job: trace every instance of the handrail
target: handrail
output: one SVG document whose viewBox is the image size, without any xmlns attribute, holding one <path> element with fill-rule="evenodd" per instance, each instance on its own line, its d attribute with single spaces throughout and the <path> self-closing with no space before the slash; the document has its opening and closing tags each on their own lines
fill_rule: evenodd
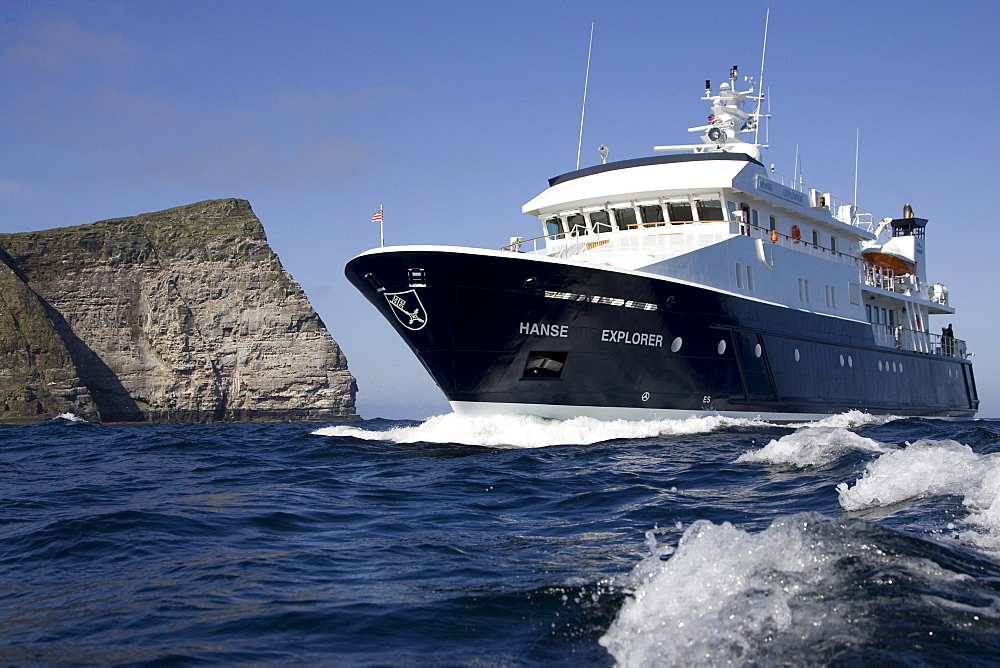
<svg viewBox="0 0 1000 668">
<path fill-rule="evenodd" d="M 541 239 L 547 239 L 550 237 L 555 237 L 564 236 L 568 233 L 561 232 L 563 233 L 551 234 L 547 234 L 528 239 L 521 239 L 514 243 L 501 247 L 500 250 L 503 251 L 520 252 L 517 250 L 522 245 L 531 242 L 535 242 Z"/>
<path fill-rule="evenodd" d="M 767 228 L 738 220 L 723 220 L 690 221 L 657 223 L 655 226 L 669 229 L 673 226 L 695 226 L 707 224 L 727 223 L 733 226 L 739 225 L 739 234 L 770 241 L 772 231 L 777 235 L 779 245 L 788 248 L 832 257 L 845 264 L 857 264 L 861 262 L 861 257 L 846 252 L 823 247 L 802 239 L 796 239 L 784 233 L 773 231 Z M 588 237 L 601 237 L 605 235 L 629 230 L 612 230 L 608 232 L 583 235 L 575 235 L 570 232 L 559 232 L 521 240 L 500 248 L 504 251 L 521 252 L 521 246 L 532 243 L 532 252 L 538 252 L 538 242 L 543 239 L 557 241 L 567 239 L 565 246 L 553 250 L 553 255 L 564 257 L 571 255 L 578 248 L 582 251 L 589 250 L 583 240 Z M 635 229 L 652 229 L 653 223 L 643 226 L 639 226 Z M 661 236 L 657 234 L 649 236 Z"/>
<path fill-rule="evenodd" d="M 876 340 L 876 344 L 884 347 L 945 357 L 956 357 L 965 360 L 969 355 L 967 348 L 966 341 L 930 332 L 906 328 L 900 325 L 893 328 L 881 323 L 870 323 Z"/>
<path fill-rule="evenodd" d="M 913 275 L 898 276 L 890 269 L 883 268 L 865 261 L 862 257 L 845 251 L 835 250 L 774 230 L 740 220 L 695 221 L 671 222 L 656 225 L 664 230 L 689 229 L 693 226 L 725 224 L 730 225 L 730 233 L 736 233 L 768 242 L 790 249 L 839 262 L 857 268 L 859 284 L 905 295 L 913 296 L 947 306 L 948 302 L 944 293 L 936 294 L 932 287 L 919 283 Z M 560 232 L 517 241 L 502 247 L 503 251 L 540 253 L 545 251 L 548 255 L 565 258 L 600 248 L 606 251 L 613 249 L 635 249 L 637 242 L 645 249 L 652 243 L 654 247 L 663 242 L 655 241 L 664 235 L 663 231 L 653 232 L 651 226 L 646 226 L 644 234 L 618 235 L 632 230 L 619 230 L 581 235 L 570 232 Z M 562 242 L 556 245 L 539 247 L 540 240 Z M 520 250 L 526 244 L 533 245 L 530 251 Z"/>
</svg>

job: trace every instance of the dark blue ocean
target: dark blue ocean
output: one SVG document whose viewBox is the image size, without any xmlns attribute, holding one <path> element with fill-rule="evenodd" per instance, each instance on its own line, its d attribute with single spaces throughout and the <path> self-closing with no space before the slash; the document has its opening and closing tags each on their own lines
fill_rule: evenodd
<svg viewBox="0 0 1000 668">
<path fill-rule="evenodd" d="M 34 426 L 0 427 L 0 665 L 241 664 L 377 666 L 998 665 L 1000 655 L 1000 420 L 949 422 L 847 414 L 801 427 L 716 418 L 633 423 L 441 416 L 423 422 L 372 420 L 345 425 L 295 423 L 146 426 L 103 426 L 64 417 Z"/>
</svg>

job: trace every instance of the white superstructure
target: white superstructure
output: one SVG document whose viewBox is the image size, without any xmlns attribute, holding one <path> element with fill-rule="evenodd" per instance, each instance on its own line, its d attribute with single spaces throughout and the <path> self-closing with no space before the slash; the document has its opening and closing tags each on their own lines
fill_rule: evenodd
<svg viewBox="0 0 1000 668">
<path fill-rule="evenodd" d="M 965 357 L 964 342 L 948 341 L 944 346 L 939 335 L 931 333 L 928 315 L 953 313 L 944 286 L 927 284 L 924 271 L 923 219 L 914 218 L 908 209 L 903 219 L 885 220 L 876 231 L 871 214 L 827 193 L 775 173 L 759 161 L 762 145 L 744 141 L 740 135 L 755 131 L 762 114 L 741 108 L 748 101 L 760 102 L 753 89 L 736 91 L 736 67 L 714 96 L 707 81 L 705 100 L 711 103 L 708 123 L 688 130 L 701 133 L 701 143 L 655 147 L 659 150 L 688 152 L 594 166 L 551 179 L 549 188 L 524 205 L 523 212 L 540 218 L 544 235 L 527 241 L 518 239 L 507 249 L 670 278 L 751 299 L 833 317 L 871 323 L 878 344 L 890 348 Z M 877 236 L 891 227 L 891 237 L 881 245 Z"/>
</svg>

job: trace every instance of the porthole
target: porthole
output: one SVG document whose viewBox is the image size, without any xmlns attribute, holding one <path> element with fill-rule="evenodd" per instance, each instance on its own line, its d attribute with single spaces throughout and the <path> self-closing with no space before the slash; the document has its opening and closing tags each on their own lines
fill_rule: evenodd
<svg viewBox="0 0 1000 668">
<path fill-rule="evenodd" d="M 759 343 L 755 345 L 754 353 L 757 358 L 760 358 L 762 355 L 762 347 Z"/>
<path fill-rule="evenodd" d="M 853 368 L 853 359 L 851 355 L 849 355 L 847 359 L 848 359 L 848 366 L 851 368 Z"/>
<path fill-rule="evenodd" d="M 683 342 L 681 337 L 676 337 L 672 342 L 670 347 L 671 351 L 675 353 L 680 350 Z"/>
<path fill-rule="evenodd" d="M 878 362 L 878 370 L 881 371 L 883 370 L 882 362 L 880 359 Z"/>
<path fill-rule="evenodd" d="M 841 367 L 844 367 L 845 363 L 845 359 L 843 355 L 841 354 L 839 358 L 839 362 Z"/>
<path fill-rule="evenodd" d="M 892 363 L 892 368 L 893 372 L 896 372 L 897 370 L 897 365 L 895 361 L 893 362 Z"/>
<path fill-rule="evenodd" d="M 537 286 L 538 282 L 537 277 L 529 277 L 524 280 L 523 284 L 526 289 L 531 289 Z"/>
<path fill-rule="evenodd" d="M 718 345 L 717 348 L 718 354 L 721 355 L 725 353 L 727 345 L 725 340 L 720 340 Z"/>
<path fill-rule="evenodd" d="M 794 358 L 796 362 L 800 362 L 800 352 L 798 348 L 797 347 L 794 351 Z"/>
<path fill-rule="evenodd" d="M 899 366 L 899 373 L 903 373 L 903 365 L 900 361 Z"/>
</svg>

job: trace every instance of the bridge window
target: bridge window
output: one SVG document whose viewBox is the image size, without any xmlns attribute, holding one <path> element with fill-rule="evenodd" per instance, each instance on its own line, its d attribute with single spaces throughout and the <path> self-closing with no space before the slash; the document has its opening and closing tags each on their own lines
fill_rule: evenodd
<svg viewBox="0 0 1000 668">
<path fill-rule="evenodd" d="M 546 226 L 546 235 L 557 235 L 555 239 L 563 239 L 562 233 L 565 231 L 563 227 L 562 220 L 558 217 L 554 217 L 546 220 L 545 224 Z"/>
<path fill-rule="evenodd" d="M 773 231 L 777 231 L 777 224 L 775 216 L 770 216 L 769 219 L 769 229 Z"/>
<path fill-rule="evenodd" d="M 700 221 L 719 221 L 724 220 L 724 214 L 722 204 L 720 200 L 696 200 L 697 213 Z"/>
<path fill-rule="evenodd" d="M 594 232 L 598 234 L 610 232 L 612 230 L 609 213 L 606 211 L 595 211 L 590 214 L 591 222 Z"/>
<path fill-rule="evenodd" d="M 568 216 L 567 221 L 569 228 L 570 234 L 576 236 L 584 235 L 588 234 L 585 217 L 581 214 L 577 213 L 578 214 L 572 214 Z"/>
<path fill-rule="evenodd" d="M 634 229 L 637 227 L 637 220 L 635 210 L 631 208 L 621 208 L 613 210 L 616 223 L 621 230 Z"/>
<path fill-rule="evenodd" d="M 638 208 L 640 209 L 644 226 L 658 226 L 665 223 L 664 213 L 662 207 L 658 205 L 643 205 Z"/>
<path fill-rule="evenodd" d="M 669 202 L 666 204 L 669 214 L 669 218 L 672 223 L 690 222 L 694 221 L 691 203 L 686 200 L 681 202 Z"/>
<path fill-rule="evenodd" d="M 831 250 L 835 252 L 837 251 L 837 239 L 835 236 L 831 236 L 830 243 L 830 250 Z"/>
<path fill-rule="evenodd" d="M 813 230 L 812 233 L 812 244 L 815 246 L 820 247 L 820 240 L 819 233 L 817 230 Z"/>
</svg>

